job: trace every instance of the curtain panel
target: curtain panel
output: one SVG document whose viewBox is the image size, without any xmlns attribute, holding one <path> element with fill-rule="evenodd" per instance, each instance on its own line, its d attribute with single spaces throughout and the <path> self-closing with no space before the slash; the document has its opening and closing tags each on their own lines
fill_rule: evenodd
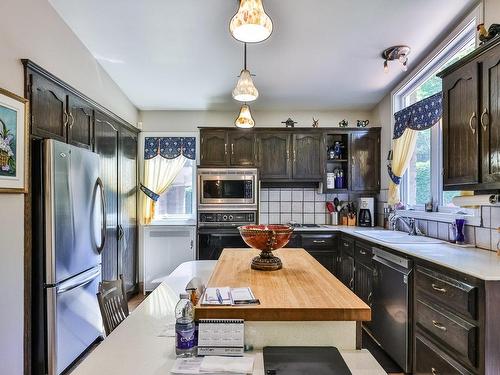
<svg viewBox="0 0 500 375">
<path fill-rule="evenodd" d="M 162 194 L 166 192 L 184 166 L 188 159 L 192 160 L 196 160 L 196 139 L 193 137 L 146 137 L 144 143 L 144 173 L 142 182 L 139 187 L 144 194 L 142 197 L 142 209 L 141 222 L 146 225 L 151 223 L 154 217 L 156 203 Z"/>
<path fill-rule="evenodd" d="M 392 145 L 393 155 L 392 165 L 388 165 L 388 173 L 390 177 L 388 200 L 389 205 L 394 205 L 400 202 L 400 191 L 399 187 L 402 177 L 407 170 L 415 150 L 417 135 L 417 131 L 425 130 L 430 128 L 440 121 L 442 114 L 442 93 L 439 92 L 412 105 L 394 114 L 395 121 Z"/>
</svg>

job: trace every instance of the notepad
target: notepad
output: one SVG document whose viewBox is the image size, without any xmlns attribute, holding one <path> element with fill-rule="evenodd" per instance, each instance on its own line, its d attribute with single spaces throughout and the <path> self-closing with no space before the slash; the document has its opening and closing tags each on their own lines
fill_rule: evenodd
<svg viewBox="0 0 500 375">
<path fill-rule="evenodd" d="M 243 355 L 244 349 L 244 320 L 240 319 L 199 319 L 198 340 L 198 355 L 214 355 L 237 356 Z"/>
<path fill-rule="evenodd" d="M 258 304 L 259 302 L 254 295 L 249 287 L 232 288 L 226 287 L 212 287 L 206 289 L 203 296 L 201 304 L 204 305 L 231 305 L 254 304 Z"/>
</svg>

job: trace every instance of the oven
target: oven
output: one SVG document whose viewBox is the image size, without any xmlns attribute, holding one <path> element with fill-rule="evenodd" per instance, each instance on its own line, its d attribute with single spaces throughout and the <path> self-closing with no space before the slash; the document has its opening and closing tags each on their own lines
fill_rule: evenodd
<svg viewBox="0 0 500 375">
<path fill-rule="evenodd" d="M 257 212 L 253 211 L 226 211 L 224 212 L 200 212 L 198 215 L 198 252 L 197 259 L 202 260 L 217 260 L 222 252 L 224 248 L 249 248 L 239 234 L 238 226 L 252 224 L 256 223 Z"/>
<path fill-rule="evenodd" d="M 258 182 L 257 175 L 257 169 L 249 168 L 198 168 L 198 211 L 217 211 L 238 210 L 242 211 L 257 210 L 258 201 L 257 198 L 257 186 Z"/>
</svg>

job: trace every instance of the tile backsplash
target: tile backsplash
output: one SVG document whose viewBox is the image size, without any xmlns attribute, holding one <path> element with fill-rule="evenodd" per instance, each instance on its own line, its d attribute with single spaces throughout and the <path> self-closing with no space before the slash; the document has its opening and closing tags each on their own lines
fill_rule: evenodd
<svg viewBox="0 0 500 375">
<path fill-rule="evenodd" d="M 347 194 L 326 194 L 318 193 L 316 188 L 260 188 L 259 220 L 260 224 L 285 224 L 291 221 L 306 224 L 328 224 L 328 216 L 326 206 L 326 201 L 330 201 L 337 197 L 342 201 L 345 201 L 349 198 Z"/>
<path fill-rule="evenodd" d="M 500 227 L 500 206 L 483 206 L 481 209 L 481 225 L 477 226 L 465 225 L 465 239 L 467 243 L 482 249 L 496 251 L 500 238 L 497 228 Z M 426 235 L 430 237 L 437 238 L 447 241 L 453 238 L 453 232 L 451 224 L 432 220 L 417 219 L 419 229 Z M 376 210 L 376 215 L 379 223 L 383 223 L 383 206 L 387 199 L 388 190 L 381 190 L 377 199 Z"/>
</svg>

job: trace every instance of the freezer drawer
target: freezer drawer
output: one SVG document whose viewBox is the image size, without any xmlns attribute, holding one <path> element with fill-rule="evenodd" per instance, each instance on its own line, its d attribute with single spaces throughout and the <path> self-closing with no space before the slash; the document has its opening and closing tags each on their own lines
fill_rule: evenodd
<svg viewBox="0 0 500 375">
<path fill-rule="evenodd" d="M 102 321 L 96 295 L 101 277 L 100 265 L 70 279 L 56 287 L 47 288 L 47 344 L 49 356 L 48 361 L 48 375 L 58 375 L 63 371 L 76 359 L 98 338 L 102 335 Z"/>
</svg>

